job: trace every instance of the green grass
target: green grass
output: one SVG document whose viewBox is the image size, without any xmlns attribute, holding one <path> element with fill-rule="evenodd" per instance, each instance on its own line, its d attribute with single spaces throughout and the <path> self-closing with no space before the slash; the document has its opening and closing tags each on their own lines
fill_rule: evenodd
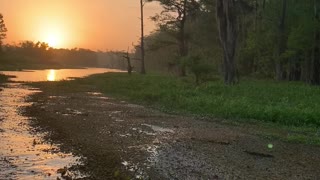
<svg viewBox="0 0 320 180">
<path fill-rule="evenodd" d="M 231 119 L 250 120 L 268 122 L 292 126 L 307 126 L 320 127 L 320 88 L 316 87 L 308 86 L 302 83 L 281 82 L 277 82 L 269 80 L 243 80 L 239 85 L 233 86 L 226 86 L 220 81 L 206 83 L 200 86 L 194 86 L 194 78 L 179 78 L 172 76 L 167 76 L 150 74 L 144 76 L 137 74 L 129 75 L 121 73 L 106 73 L 108 74 L 96 75 L 70 82 L 60 82 L 57 86 L 72 88 L 72 84 L 80 84 L 94 87 L 108 95 L 134 102 L 155 107 L 165 111 L 196 115 Z"/>
</svg>

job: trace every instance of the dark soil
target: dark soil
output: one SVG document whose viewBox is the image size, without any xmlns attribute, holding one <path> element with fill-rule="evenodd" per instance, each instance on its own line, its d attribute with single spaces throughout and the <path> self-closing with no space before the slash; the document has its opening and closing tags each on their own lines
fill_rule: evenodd
<svg viewBox="0 0 320 180">
<path fill-rule="evenodd" d="M 271 140 L 255 135 L 257 131 L 262 131 L 266 128 L 255 125 L 229 125 L 214 119 L 203 119 L 167 114 L 141 106 L 110 98 L 98 93 L 78 92 L 73 93 L 43 88 L 43 92 L 32 96 L 33 105 L 27 108 L 27 115 L 34 117 L 34 126 L 38 127 L 39 131 L 50 131 L 48 139 L 61 144 L 62 149 L 82 156 L 85 165 L 79 168 L 83 171 L 90 174 L 92 179 L 123 179 L 127 178 L 156 179 L 289 179 L 320 179 L 320 147 L 310 145 L 289 143 L 278 140 Z M 272 148 L 268 147 L 272 143 Z"/>
</svg>

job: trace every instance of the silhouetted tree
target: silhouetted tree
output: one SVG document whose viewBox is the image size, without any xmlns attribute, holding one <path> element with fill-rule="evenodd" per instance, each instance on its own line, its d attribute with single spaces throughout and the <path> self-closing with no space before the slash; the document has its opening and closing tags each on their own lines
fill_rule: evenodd
<svg viewBox="0 0 320 180">
<path fill-rule="evenodd" d="M 6 35 L 7 29 L 4 22 L 3 16 L 4 15 L 0 14 L 0 53 L 2 50 L 3 41 L 6 37 Z"/>
<path fill-rule="evenodd" d="M 131 58 L 129 52 L 129 47 L 126 53 L 125 51 L 122 56 L 122 57 L 126 59 L 127 63 L 127 71 L 129 75 L 131 75 L 133 68 L 133 66 L 131 64 Z"/>
</svg>

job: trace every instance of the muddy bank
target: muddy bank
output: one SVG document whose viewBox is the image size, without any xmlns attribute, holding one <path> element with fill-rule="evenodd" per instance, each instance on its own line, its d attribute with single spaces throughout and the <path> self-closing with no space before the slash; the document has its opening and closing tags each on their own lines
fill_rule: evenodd
<svg viewBox="0 0 320 180">
<path fill-rule="evenodd" d="M 276 140 L 268 140 L 255 135 L 255 131 L 264 131 L 263 127 L 247 126 L 232 126 L 220 123 L 218 120 L 210 119 L 210 121 L 189 117 L 165 114 L 158 111 L 110 98 L 87 88 L 86 91 L 71 92 L 62 90 L 57 87 L 42 87 L 43 92 L 32 96 L 33 105 L 27 108 L 26 114 L 35 118 L 32 123 L 40 131 L 49 132 L 47 138 L 61 145 L 61 149 L 84 157 L 85 166 L 77 167 L 83 171 L 90 174 L 92 179 L 123 179 L 127 178 L 158 179 L 320 179 L 320 148 L 315 146 L 289 143 Z"/>
</svg>

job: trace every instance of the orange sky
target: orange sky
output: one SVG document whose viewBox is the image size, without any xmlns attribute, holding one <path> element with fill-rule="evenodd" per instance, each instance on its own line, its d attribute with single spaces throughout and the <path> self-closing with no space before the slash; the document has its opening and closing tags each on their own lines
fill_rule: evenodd
<svg viewBox="0 0 320 180">
<path fill-rule="evenodd" d="M 4 19 L 8 30 L 6 43 L 18 43 L 22 40 L 43 41 L 48 41 L 54 46 L 61 48 L 69 48 L 78 47 L 87 48 L 95 50 L 124 50 L 134 42 L 135 44 L 138 41 L 140 33 L 139 6 L 139 0 L 0 0 L 0 13 L 4 14 Z M 153 22 L 150 22 L 149 17 L 159 11 L 159 7 L 155 4 L 147 4 L 145 7 L 145 15 L 146 23 L 145 28 L 147 33 L 154 29 L 155 26 Z"/>
</svg>

